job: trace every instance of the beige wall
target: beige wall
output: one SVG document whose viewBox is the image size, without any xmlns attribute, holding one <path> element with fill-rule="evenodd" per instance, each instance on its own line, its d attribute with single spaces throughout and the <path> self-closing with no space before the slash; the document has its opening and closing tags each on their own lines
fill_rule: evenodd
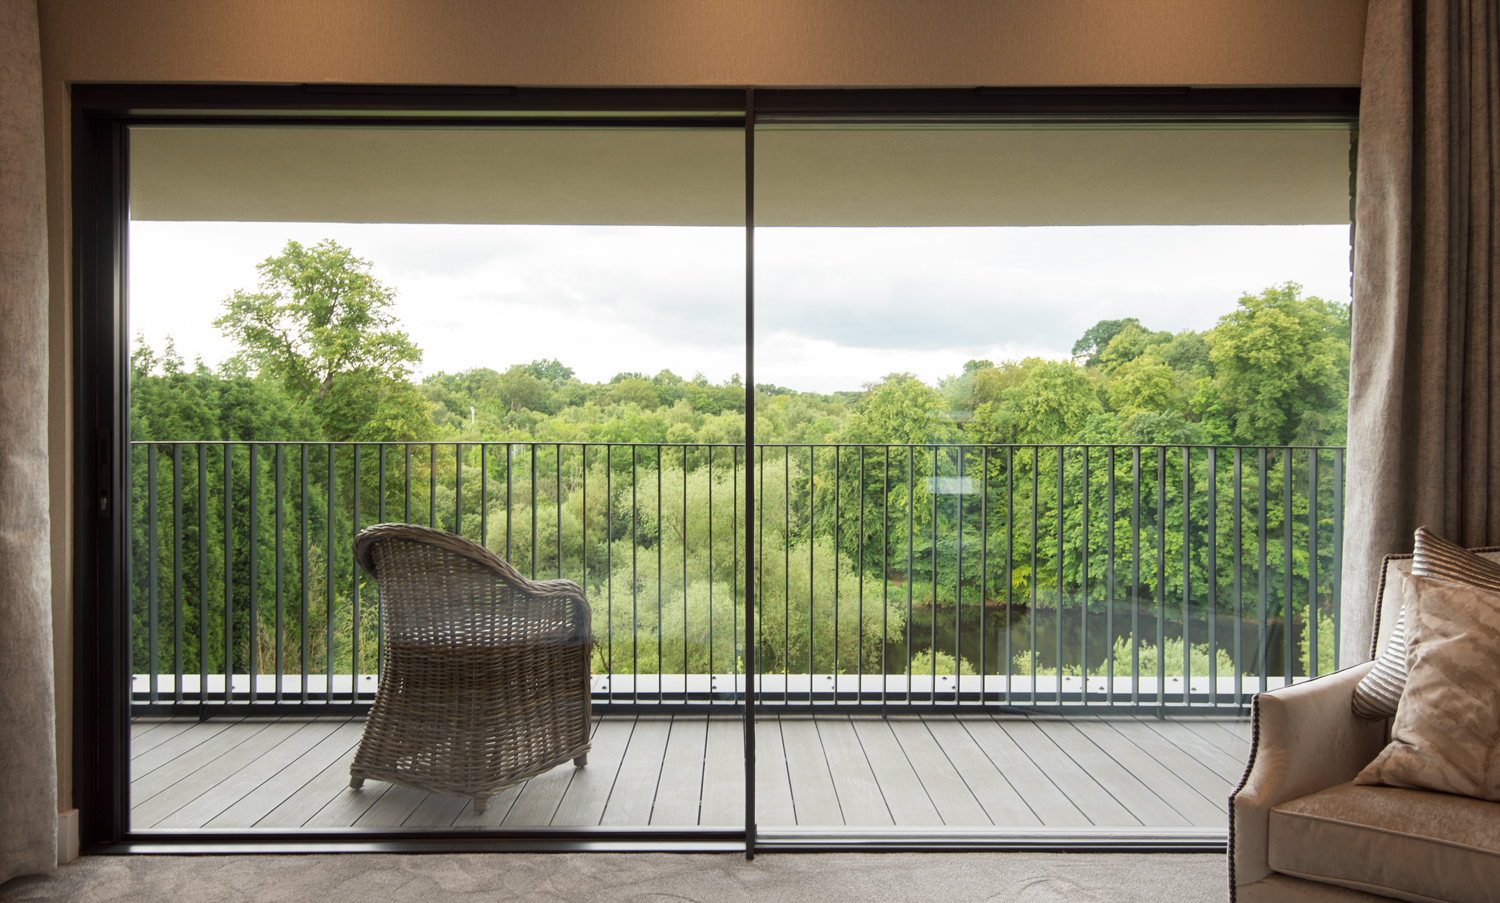
<svg viewBox="0 0 1500 903">
<path fill-rule="evenodd" d="M 554 85 L 792 85 L 874 86 L 1186 84 L 1191 85 L 1347 85 L 1359 83 L 1366 0 L 743 0 L 144 0 L 39 0 L 45 84 L 51 284 L 51 427 L 55 613 L 61 809 L 71 808 L 71 694 L 71 370 L 68 85 L 77 82 L 358 82 Z"/>
</svg>

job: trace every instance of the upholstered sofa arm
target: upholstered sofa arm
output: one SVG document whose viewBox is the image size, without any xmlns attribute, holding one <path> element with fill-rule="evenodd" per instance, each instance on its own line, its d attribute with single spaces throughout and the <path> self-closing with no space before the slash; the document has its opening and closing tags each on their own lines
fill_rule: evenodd
<svg viewBox="0 0 1500 903">
<path fill-rule="evenodd" d="M 1349 781 L 1379 753 L 1385 744 L 1385 722 L 1368 722 L 1354 716 L 1350 708 L 1353 689 L 1374 664 L 1369 662 L 1302 683 L 1257 695 L 1253 702 L 1253 740 L 1250 760 L 1242 783 L 1230 800 L 1229 868 L 1233 887 L 1257 882 L 1271 873 L 1268 863 L 1268 817 L 1272 807 Z"/>
</svg>

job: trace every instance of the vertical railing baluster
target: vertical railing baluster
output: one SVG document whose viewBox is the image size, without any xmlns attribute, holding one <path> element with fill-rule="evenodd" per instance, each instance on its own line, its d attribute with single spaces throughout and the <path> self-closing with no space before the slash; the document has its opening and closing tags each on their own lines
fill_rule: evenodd
<svg viewBox="0 0 1500 903">
<path fill-rule="evenodd" d="M 208 637 L 208 536 L 207 445 L 198 443 L 196 447 L 197 453 L 197 513 L 198 591 L 198 617 L 199 705 L 205 707 L 208 701 L 209 642 Z"/>
<path fill-rule="evenodd" d="M 663 549 L 665 542 L 665 533 L 663 519 L 663 447 L 659 443 L 655 447 L 656 501 L 655 537 L 656 555 L 656 583 L 657 669 L 658 703 L 664 702 L 664 642 L 662 569 L 663 565 Z"/>
<path fill-rule="evenodd" d="M 955 596 L 954 705 L 961 705 L 962 669 L 963 549 L 964 471 L 965 455 L 963 446 L 959 445 L 957 449 L 955 505 Z M 936 605 L 933 612 L 936 619 Z"/>
<path fill-rule="evenodd" d="M 350 612 L 351 634 L 351 702 L 357 702 L 359 697 L 361 619 L 360 602 L 360 566 L 351 560 L 351 608 Z M 352 486 L 352 503 L 351 548 L 361 529 L 361 446 L 355 443 L 352 447 L 353 459 Z"/>
<path fill-rule="evenodd" d="M 330 443 L 325 446 L 327 451 L 326 496 L 326 562 L 325 591 L 326 595 L 325 618 L 325 666 L 326 672 L 325 701 L 331 703 L 334 697 L 335 649 L 335 585 L 337 557 L 335 551 L 337 539 L 335 514 L 336 488 L 335 464 L 336 460 L 336 446 Z M 408 452 L 408 481 L 410 457 Z M 408 499 L 410 494 L 408 482 Z"/>
<path fill-rule="evenodd" d="M 437 529 L 442 528 L 437 519 L 437 499 L 436 495 L 438 466 L 437 459 L 437 450 L 436 443 L 429 443 L 429 490 L 428 497 L 429 509 L 428 526 Z M 356 461 L 358 458 L 358 449 L 356 445 L 355 450 Z M 536 577 L 533 571 L 532 578 Z"/>
<path fill-rule="evenodd" d="M 182 443 L 173 443 L 173 493 L 174 623 L 174 702 L 179 703 L 183 702 L 184 656 L 183 542 L 182 467 Z"/>
<path fill-rule="evenodd" d="M 1268 583 L 1269 579 L 1267 554 L 1268 510 L 1268 491 L 1267 482 L 1268 470 L 1267 449 L 1263 447 L 1258 450 L 1259 463 L 1258 484 L 1258 542 L 1259 556 L 1258 585 L 1259 621 L 1259 691 L 1264 692 L 1268 690 L 1269 666 Z"/>
<path fill-rule="evenodd" d="M 531 580 L 537 579 L 537 542 L 538 538 L 537 531 L 537 444 L 531 442 L 531 471 L 526 478 L 526 484 L 531 490 Z M 660 623 L 656 632 L 660 635 Z M 656 575 L 660 578 L 660 570 Z"/>
<path fill-rule="evenodd" d="M 1242 449 L 1237 447 L 1233 450 L 1232 504 L 1233 608 L 1234 612 L 1233 631 L 1234 654 L 1232 658 L 1234 673 L 1234 701 L 1236 708 L 1244 705 L 1243 682 L 1245 674 L 1243 644 L 1243 507 L 1242 494 L 1243 466 Z"/>
<path fill-rule="evenodd" d="M 1140 674 L 1139 659 L 1141 633 L 1139 621 L 1140 593 L 1140 529 L 1141 481 L 1140 446 L 1132 446 L 1132 480 L 1133 492 L 1131 525 L 1132 533 L 1131 636 L 1132 663 L 1131 698 L 1132 705 L 1139 705 Z"/>
<path fill-rule="evenodd" d="M 832 694 L 832 702 L 838 703 L 838 558 L 841 554 L 838 542 L 840 535 L 840 505 L 838 505 L 838 459 L 838 446 L 834 446 L 834 659 L 829 668 L 834 684 L 834 694 Z M 808 535 L 811 535 L 811 529 L 807 529 Z"/>
<path fill-rule="evenodd" d="M 1089 579 L 1090 539 L 1091 528 L 1090 517 L 1091 478 L 1090 466 L 1091 448 L 1085 444 L 1082 449 L 1082 547 L 1080 564 L 1080 704 L 1086 707 L 1088 703 L 1088 673 L 1089 667 L 1088 644 L 1088 630 L 1090 595 Z"/>
<path fill-rule="evenodd" d="M 310 587 L 310 583 L 309 476 L 309 448 L 307 442 L 299 443 L 301 491 L 300 498 L 300 545 L 301 549 L 300 572 L 301 583 L 299 629 L 299 697 L 301 703 L 308 703 Z"/>
<path fill-rule="evenodd" d="M 1028 606 L 1030 626 L 1030 641 L 1029 648 L 1031 664 L 1030 673 L 1031 684 L 1030 701 L 1033 706 L 1038 703 L 1038 668 L 1039 660 L 1037 620 L 1038 515 L 1039 447 L 1032 445 L 1031 449 L 1030 473 L 1031 477 L 1030 498 L 1030 571 L 1028 577 Z"/>
<path fill-rule="evenodd" d="M 284 595 L 283 550 L 284 515 L 283 504 L 284 482 L 284 446 L 278 443 L 275 447 L 274 462 L 275 506 L 275 539 L 274 552 L 275 584 L 274 701 L 280 704 L 283 700 L 284 658 Z"/>
<path fill-rule="evenodd" d="M 259 649 L 259 520 L 259 498 L 258 491 L 259 469 L 258 457 L 259 445 L 252 442 L 249 446 L 249 544 L 248 548 L 249 568 L 248 598 L 249 603 L 247 641 L 248 647 L 248 660 L 247 665 L 249 701 L 253 704 L 258 701 Z"/>
<path fill-rule="evenodd" d="M 1157 465 L 1155 482 L 1157 494 L 1154 516 L 1156 526 L 1155 547 L 1157 567 L 1155 585 L 1156 613 L 1157 677 L 1157 716 L 1162 717 L 1165 703 L 1165 668 L 1166 658 L 1165 635 L 1165 601 L 1166 553 L 1165 548 L 1166 526 L 1166 490 L 1167 474 L 1166 451 L 1165 446 L 1157 446 Z"/>
<path fill-rule="evenodd" d="M 938 705 L 938 494 L 938 446 L 933 446 L 933 462 L 932 491 L 928 494 L 933 496 L 933 536 L 931 557 L 932 561 L 933 581 L 933 614 L 929 620 L 930 638 L 926 643 L 933 666 L 932 681 L 932 690 L 928 701 L 934 705 Z"/>
<path fill-rule="evenodd" d="M 1191 655 L 1190 607 L 1191 603 L 1191 536 L 1190 532 L 1191 518 L 1191 447 L 1184 446 L 1182 452 L 1182 522 L 1181 531 L 1182 553 L 1182 625 L 1181 629 L 1183 650 L 1183 698 L 1182 703 L 1185 707 L 1191 705 L 1190 688 L 1192 674 Z"/>
<path fill-rule="evenodd" d="M 1309 654 L 1308 677 L 1316 677 L 1319 673 L 1319 644 L 1317 595 L 1318 573 L 1318 507 L 1317 503 L 1318 487 L 1318 450 L 1312 447 L 1308 450 L 1309 464 L 1308 529 L 1308 549 L 1309 553 L 1307 629 L 1309 633 Z"/>
<path fill-rule="evenodd" d="M 990 446 L 986 445 L 981 447 L 980 536 L 981 547 L 980 551 L 979 638 L 979 701 L 980 706 L 987 702 L 986 687 L 987 679 L 986 654 L 988 645 L 985 620 L 988 598 L 988 539 L 989 460 Z"/>
<path fill-rule="evenodd" d="M 859 503 L 857 553 L 857 559 L 859 563 L 857 597 L 857 640 L 855 705 L 861 705 L 864 700 L 863 686 L 864 618 L 863 619 L 866 564 L 866 509 L 867 505 L 866 482 L 865 445 L 858 445 L 858 496 Z M 882 645 L 885 636 L 882 632 Z"/>
<path fill-rule="evenodd" d="M 462 481 L 463 459 L 463 443 L 455 441 L 454 445 L 455 473 L 454 527 L 452 532 L 458 535 L 463 535 L 462 516 Z"/>
<path fill-rule="evenodd" d="M 159 677 L 158 645 L 159 641 L 158 560 L 157 464 L 158 446 L 152 443 L 147 450 L 147 517 L 148 521 L 147 600 L 147 655 L 148 701 L 152 704 L 158 703 Z"/>
<path fill-rule="evenodd" d="M 233 652 L 233 630 L 232 561 L 233 543 L 232 480 L 232 444 L 227 442 L 223 446 L 223 540 L 224 642 L 224 703 L 232 703 Z"/>
<path fill-rule="evenodd" d="M 411 523 L 412 483 L 411 460 L 412 462 L 411 445 L 407 443 L 402 445 L 404 454 L 403 471 L 404 490 L 403 509 L 403 523 Z"/>
<path fill-rule="evenodd" d="M 1292 454 L 1290 448 L 1283 448 L 1281 452 L 1283 488 L 1282 495 L 1282 550 L 1283 554 L 1281 607 L 1283 620 L 1283 636 L 1285 681 L 1288 686 L 1295 682 L 1295 650 L 1294 637 L 1295 619 L 1292 571 L 1293 566 L 1292 549 L 1293 510 L 1292 505 Z"/>
<path fill-rule="evenodd" d="M 1106 647 L 1105 651 L 1106 705 L 1114 705 L 1114 669 L 1115 617 L 1117 600 L 1116 581 L 1116 521 L 1117 517 L 1116 498 L 1116 447 L 1110 446 L 1107 450 L 1107 482 L 1106 486 L 1107 532 L 1106 538 L 1108 551 L 1106 577 L 1107 606 L 1106 611 Z"/>
<path fill-rule="evenodd" d="M 1217 681 L 1218 662 L 1217 654 L 1218 587 L 1217 556 L 1217 463 L 1216 448 L 1211 447 L 1207 449 L 1208 461 L 1207 505 L 1208 513 L 1207 559 L 1206 576 L 1209 582 L 1207 611 L 1209 643 L 1209 706 L 1215 706 L 1219 703 Z"/>
<path fill-rule="evenodd" d="M 707 537 L 708 651 L 708 702 L 711 707 L 715 700 L 715 674 L 714 597 L 714 573 L 713 498 L 713 466 L 716 447 L 711 445 L 707 447 L 706 473 L 707 477 L 707 518 L 706 533 Z M 586 477 L 587 469 L 585 465 L 585 508 L 586 510 Z M 735 608 L 731 602 L 731 612 Z"/>
<path fill-rule="evenodd" d="M 613 494 L 612 483 L 613 461 L 613 445 L 605 444 L 606 506 L 605 546 L 606 556 L 606 665 L 609 673 L 606 682 L 606 690 L 607 698 L 613 699 L 613 618 L 612 614 L 613 592 L 613 549 L 614 545 L 613 522 Z M 509 493 L 507 489 L 507 533 L 509 530 Z"/>
<path fill-rule="evenodd" d="M 1005 704 L 1012 704 L 1014 668 L 1012 633 L 1013 574 L 1014 544 L 1014 446 L 1006 446 L 1006 476 L 1007 482 L 1006 505 L 1006 544 L 1005 567 L 1005 648 L 1004 659 L 1000 666 L 1005 676 Z"/>
<path fill-rule="evenodd" d="M 683 630 L 683 657 L 684 703 L 688 702 L 688 649 L 689 645 L 688 580 L 688 525 L 688 446 L 684 444 L 681 448 L 682 456 L 682 510 L 681 527 Z M 711 623 L 712 614 L 710 606 L 709 618 Z M 561 534 L 561 527 L 559 523 L 559 537 Z"/>
<path fill-rule="evenodd" d="M 514 451 L 512 443 L 505 443 L 506 455 L 506 522 L 505 557 L 508 563 L 512 563 L 512 534 L 513 506 L 512 502 L 513 492 L 513 475 Z"/>
<path fill-rule="evenodd" d="M 881 697 L 882 709 L 888 703 L 889 674 L 888 652 L 889 640 L 888 619 L 889 607 L 890 505 L 890 446 L 886 444 L 884 448 L 882 507 L 882 549 L 881 560 L 882 572 Z"/>
<path fill-rule="evenodd" d="M 488 499 L 488 480 L 489 476 L 487 452 L 488 446 L 481 442 L 480 447 L 480 544 L 488 549 L 488 521 L 487 517 Z"/>
<path fill-rule="evenodd" d="M 558 443 L 554 445 L 555 459 L 555 485 L 554 489 L 555 503 L 555 523 L 556 527 L 555 546 L 555 579 L 562 579 L 562 547 L 563 527 L 562 522 L 563 486 L 561 476 L 562 445 Z"/>
<path fill-rule="evenodd" d="M 1056 628 L 1055 653 L 1057 688 L 1057 703 L 1060 707 L 1063 702 L 1063 643 L 1064 621 L 1064 564 L 1063 557 L 1065 525 L 1064 520 L 1064 475 L 1065 465 L 1064 446 L 1058 445 L 1056 451 L 1056 495 L 1055 499 L 1056 545 L 1055 579 L 1057 584 L 1056 599 Z"/>
<path fill-rule="evenodd" d="M 639 588 L 638 571 L 638 532 L 639 516 L 638 493 L 638 446 L 631 444 L 631 567 L 632 639 L 632 701 L 639 704 L 639 645 L 640 633 L 638 592 Z"/>
<path fill-rule="evenodd" d="M 380 443 L 378 447 L 378 457 L 377 461 L 378 475 L 378 482 L 377 523 L 386 523 L 387 491 L 387 451 L 388 447 L 386 443 Z"/>
<path fill-rule="evenodd" d="M 906 702 L 909 704 L 915 701 L 914 688 L 914 677 L 912 663 L 913 634 L 914 584 L 914 551 L 915 535 L 914 531 L 915 479 L 914 460 L 917 448 L 912 445 L 907 445 L 907 531 L 906 536 L 908 553 L 906 565 L 905 582 L 907 593 L 907 615 L 906 619 L 907 631 L 906 654 L 907 662 L 905 668 L 907 687 Z"/>
</svg>

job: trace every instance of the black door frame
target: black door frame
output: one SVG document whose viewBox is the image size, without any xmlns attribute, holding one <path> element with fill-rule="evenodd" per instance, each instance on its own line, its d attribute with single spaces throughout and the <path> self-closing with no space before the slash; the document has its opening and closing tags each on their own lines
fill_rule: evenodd
<svg viewBox="0 0 1500 903">
<path fill-rule="evenodd" d="M 800 88 L 561 88 L 488 86 L 274 85 L 72 85 L 71 129 L 73 378 L 74 608 L 73 787 L 83 849 L 99 852 L 165 852 L 489 850 L 754 850 L 754 699 L 741 709 L 746 725 L 746 830 L 557 828 L 474 832 L 329 831 L 133 832 L 129 826 L 129 695 L 128 601 L 124 582 L 128 513 L 121 505 L 128 488 L 128 337 L 125 298 L 128 227 L 128 128 L 151 124 L 407 126 L 506 125 L 678 126 L 744 128 L 746 139 L 746 385 L 754 386 L 754 131 L 756 119 L 953 121 L 1185 123 L 1356 122 L 1359 88 L 1003 87 L 868 89 Z M 812 840 L 778 849 L 1029 849 L 1223 850 L 1223 845 L 1168 838 L 1114 842 L 1030 839 L 995 841 L 955 838 L 868 843 Z M 753 392 L 747 399 L 747 445 L 754 447 Z M 747 585 L 747 619 L 753 616 L 753 598 Z M 754 672 L 753 650 L 747 649 L 747 673 Z"/>
</svg>

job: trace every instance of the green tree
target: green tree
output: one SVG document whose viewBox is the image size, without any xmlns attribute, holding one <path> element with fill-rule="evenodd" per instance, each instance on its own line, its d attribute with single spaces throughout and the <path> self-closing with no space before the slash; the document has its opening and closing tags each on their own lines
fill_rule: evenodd
<svg viewBox="0 0 1500 903">
<path fill-rule="evenodd" d="M 312 414 L 326 439 L 375 441 L 423 438 L 431 429 L 426 399 L 409 380 L 413 366 L 421 361 L 421 351 L 398 326 L 390 310 L 396 293 L 370 275 L 371 264 L 330 239 L 308 248 L 290 240 L 281 254 L 258 264 L 259 291 L 236 290 L 224 303 L 224 313 L 213 322 L 240 346 L 242 358 L 257 372 L 279 383 L 283 391 Z"/>
<path fill-rule="evenodd" d="M 844 426 L 842 441 L 875 444 L 919 444 L 951 441 L 957 437 L 957 431 L 951 424 L 936 418 L 946 407 L 940 394 L 909 373 L 892 373 L 879 383 L 869 386 L 869 392 L 859 404 Z"/>
<path fill-rule="evenodd" d="M 1222 317 L 1206 337 L 1216 372 L 1211 382 L 1202 383 L 1196 403 L 1214 440 L 1253 445 L 1315 444 L 1341 440 L 1346 424 L 1349 363 L 1349 307 L 1314 297 L 1302 298 L 1300 285 L 1290 282 L 1240 297 L 1238 309 Z"/>
<path fill-rule="evenodd" d="M 981 441 L 1000 443 L 1052 443 L 1073 441 L 1092 416 L 1102 411 L 1095 383 L 1083 369 L 1068 362 L 1044 361 L 1033 365 L 1021 383 L 1002 390 L 1000 401 L 981 404 L 976 410 L 970 433 Z"/>
</svg>

